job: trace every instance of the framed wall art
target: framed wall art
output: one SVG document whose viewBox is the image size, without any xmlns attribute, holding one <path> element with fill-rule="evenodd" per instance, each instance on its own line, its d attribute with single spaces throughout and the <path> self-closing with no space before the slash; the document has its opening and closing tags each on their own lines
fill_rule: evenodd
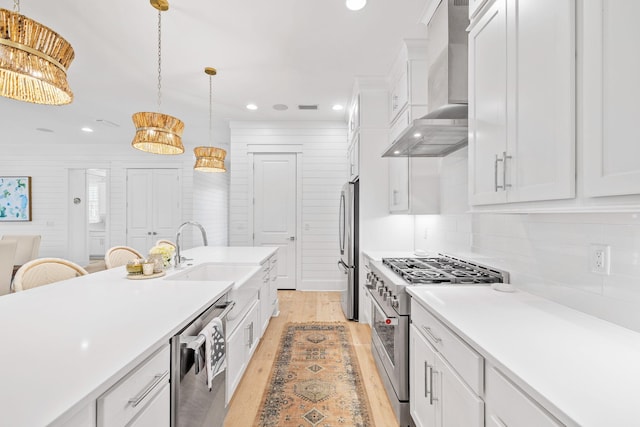
<svg viewBox="0 0 640 427">
<path fill-rule="evenodd" d="M 31 176 L 0 176 L 0 221 L 4 222 L 13 221 L 31 221 L 31 207 L 32 203 L 31 194 Z"/>
</svg>

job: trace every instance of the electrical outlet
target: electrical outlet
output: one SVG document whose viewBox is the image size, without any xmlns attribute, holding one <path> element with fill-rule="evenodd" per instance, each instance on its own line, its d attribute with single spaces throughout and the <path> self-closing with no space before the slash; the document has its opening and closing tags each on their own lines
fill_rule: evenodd
<svg viewBox="0 0 640 427">
<path fill-rule="evenodd" d="M 590 256 L 589 256 L 591 272 L 599 274 L 608 275 L 610 274 L 610 245 L 595 244 L 591 244 L 590 247 Z"/>
</svg>

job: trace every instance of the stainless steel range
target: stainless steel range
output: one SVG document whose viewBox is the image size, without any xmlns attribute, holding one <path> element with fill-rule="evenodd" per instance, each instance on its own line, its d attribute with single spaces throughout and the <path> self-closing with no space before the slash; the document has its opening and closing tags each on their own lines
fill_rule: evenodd
<svg viewBox="0 0 640 427">
<path fill-rule="evenodd" d="M 509 277 L 507 272 L 484 265 L 448 255 L 438 254 L 438 256 L 413 258 L 383 258 L 382 262 L 373 261 L 370 265 L 371 271 L 367 276 L 367 286 L 373 298 L 372 317 L 372 346 L 374 359 L 385 385 L 386 390 L 401 427 L 413 426 L 409 411 L 409 339 L 410 297 L 406 292 L 406 286 L 463 286 L 486 285 L 492 283 L 508 283 Z"/>
</svg>

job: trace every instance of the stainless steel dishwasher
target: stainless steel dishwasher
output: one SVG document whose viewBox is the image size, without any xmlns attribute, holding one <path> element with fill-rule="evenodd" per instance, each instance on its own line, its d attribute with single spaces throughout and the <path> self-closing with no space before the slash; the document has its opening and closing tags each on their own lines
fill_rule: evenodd
<svg viewBox="0 0 640 427">
<path fill-rule="evenodd" d="M 196 354 L 204 343 L 202 336 L 198 336 L 201 330 L 212 320 L 217 317 L 221 318 L 226 336 L 226 316 L 234 306 L 235 302 L 228 302 L 226 293 L 186 327 L 177 335 L 171 338 L 171 427 L 223 427 L 226 412 L 225 397 L 226 367 L 214 379 L 211 390 L 207 387 L 206 374 L 206 369 L 201 369 L 196 362 Z"/>
</svg>

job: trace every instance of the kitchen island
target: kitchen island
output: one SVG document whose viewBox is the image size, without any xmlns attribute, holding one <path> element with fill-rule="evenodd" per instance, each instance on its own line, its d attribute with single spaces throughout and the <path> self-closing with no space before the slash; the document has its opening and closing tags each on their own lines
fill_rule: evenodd
<svg viewBox="0 0 640 427">
<path fill-rule="evenodd" d="M 484 417 L 489 425 L 513 425 L 626 426 L 637 425 L 640 415 L 637 398 L 640 385 L 640 334 L 608 322 L 522 291 L 512 293 L 495 291 L 489 286 L 416 286 L 407 289 L 412 298 L 412 334 L 426 331 L 427 347 L 447 358 L 462 380 L 479 379 L 465 387 L 473 398 L 484 400 Z M 535 410 L 545 421 L 522 420 L 527 409 Z M 479 362 L 477 377 L 473 376 L 475 360 Z M 417 375 L 416 384 L 423 384 L 423 376 Z M 517 422 L 507 421 L 507 417 L 521 417 Z M 419 370 L 423 363 L 417 360 L 414 366 Z M 465 344 L 459 346 L 460 337 Z"/>
<path fill-rule="evenodd" d="M 135 367 L 168 343 L 170 338 L 232 288 L 234 281 L 175 281 L 170 278 L 184 269 L 169 269 L 165 277 L 146 280 L 128 280 L 124 266 L 0 297 L 0 403 L 1 425 L 26 426 L 65 425 L 77 415 L 92 417 L 91 412 L 84 409 L 94 407 L 95 400 Z M 184 251 L 185 256 L 193 259 L 187 262 L 192 266 L 208 262 L 258 264 L 275 253 L 277 248 L 204 247 Z"/>
</svg>

